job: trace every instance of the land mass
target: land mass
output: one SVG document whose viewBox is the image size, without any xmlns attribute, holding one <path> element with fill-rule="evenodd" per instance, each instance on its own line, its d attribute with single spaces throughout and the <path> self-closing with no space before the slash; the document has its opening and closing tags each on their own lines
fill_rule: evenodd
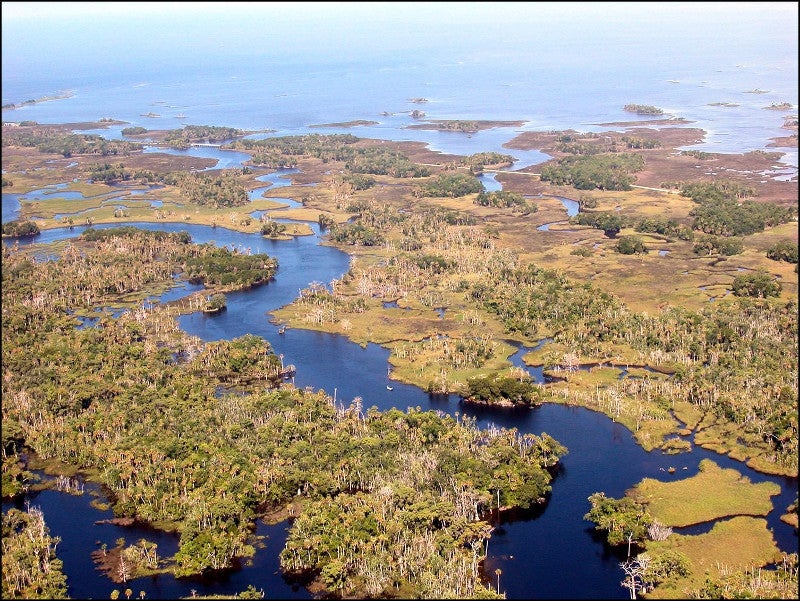
<svg viewBox="0 0 800 601">
<path fill-rule="evenodd" d="M 636 125 L 601 134 L 575 131 L 521 133 L 506 148 L 541 150 L 553 157 L 547 163 L 515 171 L 499 165 L 494 171 L 503 193 L 488 193 L 476 185 L 475 173 L 504 158 L 488 153 L 465 157 L 434 152 L 422 143 L 360 139 L 349 134 L 269 140 L 247 148 L 253 158 L 240 168 L 197 171 L 213 165 L 212 160 L 148 152 L 126 142 L 93 146 L 98 152 L 55 152 L 40 145 L 37 126 L 3 124 L 3 188 L 19 194 L 66 183 L 41 200 L 23 201 L 19 216 L 42 230 L 70 225 L 69 212 L 89 224 L 137 221 L 205 224 L 272 236 L 271 214 L 299 221 L 316 221 L 327 230 L 326 242 L 352 255 L 349 272 L 328 287 L 313 283 L 294 302 L 271 315 L 279 325 L 338 333 L 360 344 L 376 343 L 390 349 L 391 378 L 486 404 L 534 406 L 546 402 L 589 407 L 628 427 L 642 447 L 676 455 L 696 444 L 729 456 L 763 472 L 797 478 L 797 180 L 782 178 L 781 154 L 761 151 L 735 155 L 678 150 L 702 142 L 705 133 L 697 128 L 647 127 Z M 166 515 L 164 498 L 139 506 L 130 490 L 151 492 L 146 482 L 173 482 L 169 502 L 181 507 L 197 506 L 176 478 L 200 463 L 175 464 L 172 457 L 193 458 L 200 450 L 176 439 L 137 458 L 137 470 L 130 472 L 128 450 L 114 443 L 123 433 L 144 439 L 139 418 L 127 415 L 146 399 L 160 409 L 142 414 L 176 413 L 169 427 L 147 423 L 148 431 L 170 432 L 184 422 L 188 406 L 224 428 L 190 433 L 205 445 L 209 436 L 236 456 L 197 486 L 205 500 L 229 490 L 227 474 L 247 473 L 264 498 L 262 512 L 279 516 L 301 511 L 283 557 L 285 570 L 323 582 L 321 576 L 341 568 L 324 558 L 356 552 L 356 546 L 329 538 L 320 516 L 335 515 L 346 533 L 363 527 L 362 517 L 382 515 L 378 527 L 389 532 L 408 513 L 407 495 L 416 495 L 421 523 L 440 523 L 441 494 L 428 463 L 457 467 L 453 503 L 467 513 L 446 519 L 464 526 L 485 507 L 487 490 L 472 487 L 490 475 L 474 472 L 484 461 L 456 466 L 454 458 L 491 451 L 493 443 L 478 444 L 470 428 L 429 415 L 363 415 L 360 407 L 338 410 L 325 395 L 300 392 L 282 381 L 278 359 L 253 338 L 200 346 L 180 336 L 174 316 L 203 307 L 207 300 L 197 295 L 154 312 L 154 322 L 137 312 L 97 330 L 110 336 L 102 369 L 123 369 L 132 382 L 160 378 L 170 384 L 145 387 L 133 402 L 106 372 L 63 383 L 79 392 L 70 411 L 101 398 L 114 410 L 93 413 L 92 432 L 83 445 L 86 425 L 75 428 L 57 412 L 47 413 L 45 430 L 29 407 L 31 396 L 63 403 L 49 376 L 35 382 L 42 394 L 9 389 L 9 406 L 21 437 L 54 457 L 83 457 L 86 465 L 114 464 L 104 475 L 115 488 L 120 515 Z M 184 240 L 156 240 L 130 232 L 125 242 L 101 239 L 63 248 L 69 260 L 37 269 L 68 268 L 64 282 L 83 282 L 79 302 L 96 293 L 98 306 L 108 305 L 110 282 L 135 306 L 147 291 L 130 289 L 146 271 L 130 265 L 131 249 L 170 283 L 178 267 L 209 277 L 218 259 L 209 249 L 187 251 Z M 514 463 L 507 475 L 532 474 L 539 486 L 523 478 L 502 486 L 504 509 L 545 503 L 549 475 L 563 450 L 549 439 L 535 441 L 537 466 Z M 18 289 L 4 285 L 4 306 L 20 312 L 8 322 L 22 334 L 41 311 L 28 310 L 30 303 L 55 303 L 61 295 L 27 296 L 32 270 L 23 248 L 4 254 L 4 274 L 22 280 Z M 227 557 L 244 557 L 250 506 L 233 516 L 215 511 L 200 518 L 219 526 Z M 415 590 L 408 579 L 367 590 L 372 565 L 359 560 L 341 578 L 349 593 L 412 595 Z M 298 201 L 297 209 L 265 196 L 250 201 L 247 193 L 265 184 L 257 178 L 279 165 L 296 167 L 291 186 L 281 188 L 281 197 Z M 321 457 L 347 458 L 320 473 L 284 480 L 307 436 Z M 389 438 L 411 450 L 403 458 L 414 465 L 401 473 L 377 471 L 394 463 L 386 457 L 368 467 L 360 464 L 386 449 L 374 442 Z M 195 551 L 201 535 L 189 522 L 177 572 L 182 576 L 209 568 Z M 738 524 L 721 537 L 733 549 L 757 529 L 763 545 L 750 559 L 763 566 L 769 537 L 761 523 Z M 516 349 L 513 343 L 529 347 L 526 363 L 543 367 L 547 383 L 537 387 L 507 360 Z M 62 372 L 31 368 L 20 350 L 7 356 L 20 364 L 5 386 Z M 487 531 L 475 528 L 453 556 L 478 564 Z M 275 388 L 271 395 L 217 398 L 212 390 L 255 383 Z M 765 274 L 771 294 L 748 296 L 737 287 L 743 274 Z M 720 232 L 732 224 L 728 214 L 769 217 L 737 237 Z M 554 177 L 597 176 L 631 168 L 632 180 L 594 179 L 577 188 Z M 100 347 L 78 340 L 62 346 L 78 362 Z M 226 273 L 244 274 L 249 259 L 225 252 Z M 304 531 L 329 544 L 329 554 L 311 558 Z M 579 204 L 581 218 L 602 217 L 614 226 L 570 219 L 564 200 Z M 186 356 L 191 376 L 162 356 L 173 346 Z M 281 450 L 261 448 L 267 431 L 281 431 Z M 189 130 L 163 133 L 163 139 L 193 139 Z M 347 452 L 335 445 L 358 434 L 358 444 Z M 697 218 L 710 206 L 718 208 L 709 225 Z M 504 433 L 513 458 L 523 443 Z M 394 553 L 376 539 L 370 545 L 388 559 Z M 622 252 L 622 240 L 639 242 L 632 253 Z M 245 500 L 252 491 L 245 486 L 230 497 Z M 422 534 L 404 546 L 411 550 L 424 543 Z M 222 149 L 238 150 L 240 133 Z M 147 548 L 124 552 L 146 560 Z M 311 495 L 308 490 L 337 490 L 336 495 Z M 463 452 L 452 454 L 446 441 L 455 441 Z M 219 511 L 230 511 L 231 500 L 222 498 Z M 83 199 L 68 199 L 62 192 L 81 192 Z M 168 251 L 175 265 L 160 265 Z M 730 255 L 719 248 L 733 239 Z M 88 335 L 65 326 L 70 336 Z M 64 131 L 50 125 L 54 139 Z"/>
<path fill-rule="evenodd" d="M 525 121 L 496 121 L 474 120 L 428 120 L 424 123 L 414 124 L 405 126 L 405 129 L 438 130 L 451 131 L 460 131 L 468 133 L 474 133 L 485 130 L 497 128 L 512 127 L 519 127 L 524 125 Z"/>
</svg>

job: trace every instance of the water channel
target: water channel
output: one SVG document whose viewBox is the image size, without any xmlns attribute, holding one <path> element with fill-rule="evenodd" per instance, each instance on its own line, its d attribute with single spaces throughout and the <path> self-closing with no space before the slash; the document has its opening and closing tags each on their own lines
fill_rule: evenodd
<svg viewBox="0 0 800 601">
<path fill-rule="evenodd" d="M 629 593 L 619 585 L 623 575 L 618 564 L 625 558 L 623 550 L 609 549 L 582 516 L 589 510 L 588 497 L 598 490 L 617 498 L 644 477 L 673 481 L 697 474 L 699 461 L 707 457 L 725 468 L 734 468 L 755 483 L 769 481 L 780 484 L 782 493 L 772 499 L 774 509 L 766 518 L 780 549 L 796 553 L 798 540 L 793 528 L 778 518 L 795 499 L 798 480 L 763 475 L 728 457 L 696 447 L 689 453 L 670 455 L 642 450 L 625 427 L 600 414 L 583 408 L 547 405 L 532 409 L 474 407 L 451 395 L 430 395 L 417 387 L 389 380 L 388 350 L 374 343 L 361 347 L 342 336 L 293 328 L 281 333 L 269 313 L 293 301 L 300 290 L 312 282 L 328 283 L 346 273 L 350 259 L 344 252 L 322 244 L 318 224 L 310 223 L 315 235 L 278 241 L 225 229 L 183 224 L 130 223 L 142 228 L 188 232 L 194 241 L 265 253 L 278 259 L 279 267 L 274 280 L 258 288 L 228 294 L 228 310 L 214 316 L 196 312 L 179 318 L 182 329 L 207 341 L 235 338 L 249 333 L 262 336 L 297 369 L 295 386 L 322 389 L 345 405 L 360 396 L 365 409 L 374 406 L 380 409 L 416 407 L 475 417 L 480 428 L 492 425 L 516 429 L 522 433 L 549 433 L 569 449 L 553 482 L 553 492 L 546 505 L 534 511 L 501 516 L 489 542 L 485 571 L 495 583 L 495 570 L 501 570 L 500 589 L 511 599 L 626 599 Z M 104 543 L 111 547 L 123 536 L 129 544 L 144 537 L 157 543 L 161 557 L 174 554 L 178 537 L 145 528 L 96 523 L 111 516 L 89 505 L 93 495 L 75 496 L 50 490 L 31 495 L 27 502 L 41 507 L 52 535 L 62 538 L 58 551 L 68 578 L 69 595 L 74 598 L 106 598 L 116 586 L 94 568 L 89 554 Z M 266 598 L 310 598 L 309 592 L 280 576 L 277 554 L 285 542 L 287 523 L 270 526 L 259 523 L 257 533 L 266 537 L 254 560 L 212 577 L 177 580 L 170 576 L 137 579 L 128 584 L 135 592 L 144 591 L 148 599 L 185 597 L 191 593 L 228 595 L 242 591 L 250 584 L 265 591 Z M 47 231 L 32 239 L 19 240 L 20 244 L 44 243 L 79 235 L 85 226 Z M 3 222 L 18 212 L 18 200 L 3 193 Z M 274 188 L 287 183 L 285 172 L 264 177 Z M 521 347 L 510 359 L 515 365 L 524 366 L 519 359 L 528 349 Z M 530 369 L 531 374 L 541 382 L 541 370 Z M 97 488 L 87 483 L 87 489 L 100 494 Z M 12 505 L 3 502 L 3 512 Z"/>
</svg>

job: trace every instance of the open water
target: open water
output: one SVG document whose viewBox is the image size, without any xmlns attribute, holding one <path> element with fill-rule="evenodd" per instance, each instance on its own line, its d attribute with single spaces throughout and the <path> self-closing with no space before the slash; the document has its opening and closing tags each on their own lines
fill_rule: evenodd
<svg viewBox="0 0 800 601">
<path fill-rule="evenodd" d="M 42 123 L 76 123 L 111 117 L 127 124 L 95 132 L 106 137 L 120 137 L 122 127 L 176 128 L 186 124 L 230 126 L 275 135 L 348 132 L 361 137 L 423 141 L 438 151 L 462 155 L 491 150 L 515 155 L 515 168 L 541 163 L 549 157 L 537 152 L 510 151 L 502 146 L 521 131 L 563 129 L 604 132 L 615 121 L 647 121 L 622 109 L 626 103 L 652 104 L 707 131 L 706 141 L 693 149 L 736 153 L 759 149 L 783 152 L 784 177 L 797 177 L 797 149 L 769 147 L 770 138 L 786 135 L 784 117 L 797 111 L 797 5 L 714 4 L 444 3 L 448 8 L 411 3 L 341 3 L 349 21 L 327 12 L 324 19 L 286 3 L 280 13 L 237 2 L 209 22 L 190 7 L 181 15 L 97 15 L 85 22 L 76 14 L 11 19 L 3 6 L 2 105 L 69 92 L 70 97 L 2 111 L 3 121 L 33 120 Z M 434 409 L 476 415 L 480 425 L 495 424 L 537 434 L 547 432 L 569 447 L 546 506 L 535 513 L 505 517 L 491 538 L 486 570 L 494 582 L 495 569 L 501 569 L 500 588 L 510 598 L 627 598 L 617 553 L 607 548 L 582 518 L 588 507 L 588 496 L 599 489 L 616 498 L 643 477 L 676 478 L 694 474 L 702 457 L 739 470 L 754 482 L 775 481 L 783 487 L 767 520 L 782 550 L 798 551 L 797 535 L 777 517 L 796 498 L 797 480 L 763 476 L 728 458 L 700 449 L 676 457 L 643 452 L 626 429 L 591 410 L 550 406 L 526 411 L 465 407 L 454 397 L 430 397 L 418 388 L 394 382 L 387 391 L 388 351 L 374 344 L 363 348 L 341 337 L 293 329 L 279 334 L 268 313 L 292 300 L 310 281 L 328 282 L 348 270 L 347 255 L 319 244 L 318 235 L 277 242 L 224 230 L 181 225 L 160 228 L 189 230 L 194 239 L 276 255 L 280 268 L 273 282 L 253 290 L 229 295 L 229 310 L 217 316 L 194 314 L 180 318 L 181 327 L 207 341 L 258 333 L 298 368 L 296 385 L 323 389 L 345 403 L 360 395 L 366 406 Z M 100 544 L 145 536 L 139 531 L 94 523 L 108 516 L 90 507 L 88 494 L 78 497 L 47 491 L 29 500 L 42 507 L 51 532 L 64 540 L 59 547 L 73 598 L 106 598 L 114 586 L 93 568 L 86 555 Z M 285 525 L 258 528 L 269 542 L 253 563 L 212 579 L 181 581 L 166 577 L 133 581 L 132 588 L 154 598 L 243 591 L 249 583 L 265 590 L 267 598 L 307 598 L 308 592 L 282 580 L 276 558 L 285 537 Z M 524 124 L 470 134 L 409 129 L 412 109 L 424 110 L 428 119 L 521 120 Z M 235 166 L 241 157 L 204 148 L 187 151 L 221 159 L 220 167 Z M 15 218 L 20 195 L 2 194 L 3 222 Z M 78 234 L 76 229 L 42 233 L 36 243 Z M 370 126 L 311 128 L 361 119 L 378 122 Z M 168 535 L 152 534 L 164 554 L 176 544 Z M 769 110 L 770 104 L 790 102 L 792 111 Z M 673 477 L 663 472 L 670 465 L 679 469 Z"/>
</svg>

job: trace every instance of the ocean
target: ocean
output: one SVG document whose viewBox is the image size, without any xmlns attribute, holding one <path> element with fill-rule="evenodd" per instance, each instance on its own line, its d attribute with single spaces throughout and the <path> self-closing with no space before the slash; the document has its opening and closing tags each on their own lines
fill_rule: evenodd
<svg viewBox="0 0 800 601">
<path fill-rule="evenodd" d="M 706 141 L 693 149 L 727 153 L 769 150 L 781 152 L 790 177 L 797 175 L 797 148 L 768 148 L 771 138 L 787 135 L 783 119 L 797 112 L 798 32 L 796 3 L 337 3 L 223 3 L 223 10 L 210 3 L 100 3 L 56 3 L 33 15 L 22 6 L 48 3 L 3 2 L 2 106 L 64 94 L 71 96 L 2 111 L 3 121 L 33 120 L 42 123 L 86 122 L 111 117 L 127 124 L 94 132 L 118 139 L 123 126 L 173 130 L 186 124 L 227 126 L 250 130 L 273 130 L 269 135 L 348 132 L 361 137 L 423 141 L 440 152 L 460 154 L 494 150 L 516 156 L 515 169 L 547 160 L 547 155 L 506 150 L 502 145 L 522 131 L 562 130 L 603 131 L 616 128 L 602 124 L 649 120 L 622 109 L 628 103 L 652 105 L 707 131 Z M 414 109 L 425 111 L 424 119 L 524 121 L 523 125 L 468 133 L 407 129 L 421 120 L 410 117 Z M 357 120 L 377 122 L 366 127 L 310 127 Z M 793 108 L 778 111 L 765 107 L 786 102 Z M 100 14 L 89 11 L 96 4 L 108 7 Z"/>
</svg>

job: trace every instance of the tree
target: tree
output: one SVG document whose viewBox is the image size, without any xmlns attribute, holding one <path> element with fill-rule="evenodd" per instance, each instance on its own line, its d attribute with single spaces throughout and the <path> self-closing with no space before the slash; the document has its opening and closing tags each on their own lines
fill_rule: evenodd
<svg viewBox="0 0 800 601">
<path fill-rule="evenodd" d="M 132 574 L 132 566 L 128 559 L 125 557 L 124 553 L 120 553 L 117 568 L 117 574 L 120 579 L 125 584 Z M 127 591 L 131 589 L 127 589 L 125 594 L 129 597 L 131 595 L 127 595 Z"/>
<path fill-rule="evenodd" d="M 244 591 L 240 592 L 237 596 L 238 599 L 262 599 L 265 597 L 265 593 L 263 589 L 256 589 L 251 583 Z"/>
<path fill-rule="evenodd" d="M 636 541 L 644 541 L 648 535 L 648 528 L 654 519 L 645 511 L 644 507 L 629 497 L 618 499 L 609 498 L 602 492 L 596 492 L 589 497 L 592 508 L 583 518 L 596 523 L 595 529 L 607 531 L 607 543 L 615 546 L 627 543 L 628 547 L 628 556 L 630 557 L 632 544 Z"/>
<path fill-rule="evenodd" d="M 215 293 L 206 299 L 206 304 L 204 310 L 206 312 L 218 312 L 227 307 L 227 301 L 226 296 L 222 293 Z"/>
<path fill-rule="evenodd" d="M 759 272 L 752 274 L 744 274 L 735 277 L 732 285 L 733 295 L 740 296 L 766 298 L 771 296 L 778 297 L 782 290 L 782 285 L 769 274 L 765 272 Z"/>
<path fill-rule="evenodd" d="M 624 561 L 619 564 L 627 576 L 621 583 L 625 588 L 629 589 L 630 599 L 637 599 L 637 591 L 645 592 L 646 588 L 645 579 L 650 561 L 650 556 L 646 553 L 642 553 L 635 558 Z"/>
<path fill-rule="evenodd" d="M 611 239 L 617 235 L 624 225 L 623 219 L 616 215 L 607 215 L 604 219 L 598 222 L 598 227 L 603 230 L 605 235 Z"/>
<path fill-rule="evenodd" d="M 286 224 L 270 220 L 263 224 L 261 228 L 261 234 L 265 236 L 270 237 L 278 236 L 284 233 L 287 227 Z M 320 215 L 320 219 L 323 217 Z"/>
<path fill-rule="evenodd" d="M 55 550 L 60 538 L 51 537 L 42 512 L 38 507 L 30 507 L 27 512 L 12 508 L 2 514 L 2 595 L 3 599 L 14 598 L 45 598 L 55 599 L 66 598 L 66 577 L 62 572 L 63 562 L 56 558 Z"/>
<path fill-rule="evenodd" d="M 632 235 L 630 236 L 624 236 L 619 239 L 617 243 L 616 248 L 619 253 L 627 255 L 636 254 L 647 254 L 648 250 L 641 237 Z"/>
<path fill-rule="evenodd" d="M 38 235 L 40 231 L 39 227 L 32 221 L 26 220 L 13 220 L 2 224 L 2 235 L 10 237 L 25 237 Z"/>
<path fill-rule="evenodd" d="M 606 212 L 599 212 L 589 213 L 581 212 L 571 218 L 569 223 L 580 225 L 586 225 L 603 230 L 607 237 L 612 238 L 627 224 L 624 218 L 614 213 Z"/>
<path fill-rule="evenodd" d="M 772 245 L 767 251 L 766 256 L 771 259 L 777 261 L 783 261 L 791 263 L 798 263 L 798 244 L 787 241 L 781 241 Z"/>
</svg>

